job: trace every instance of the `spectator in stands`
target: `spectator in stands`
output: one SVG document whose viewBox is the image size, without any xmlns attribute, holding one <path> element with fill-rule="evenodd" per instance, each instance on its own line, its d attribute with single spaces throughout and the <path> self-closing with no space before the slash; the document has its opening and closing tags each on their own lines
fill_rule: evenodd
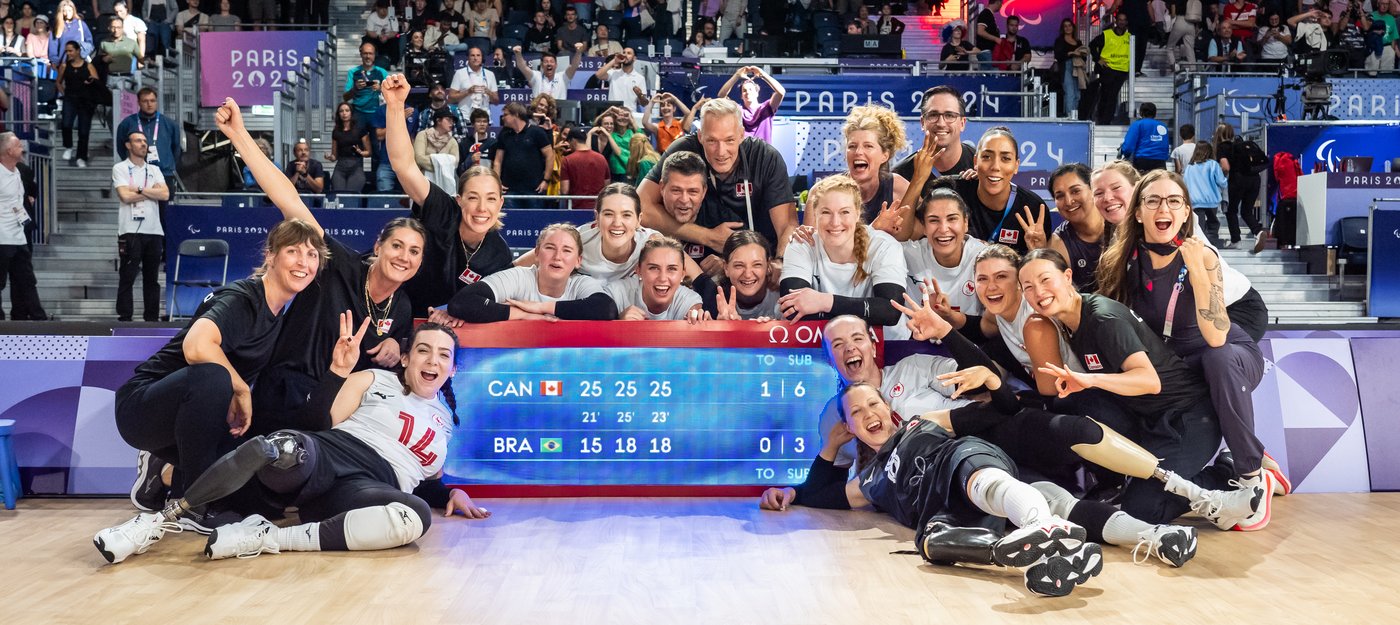
<svg viewBox="0 0 1400 625">
<path fill-rule="evenodd" d="M 1202 141 L 1185 146 L 1193 148 L 1186 167 L 1184 178 L 1191 201 L 1193 211 L 1197 216 L 1196 226 L 1213 246 L 1220 247 L 1224 244 L 1219 237 L 1219 212 L 1228 180 L 1214 156 L 1214 151 L 1210 143 Z"/>
<path fill-rule="evenodd" d="M 558 49 L 554 47 L 554 27 L 548 22 L 548 15 L 543 9 L 536 9 L 531 24 L 525 35 L 525 42 L 531 51 L 545 53 Z"/>
<path fill-rule="evenodd" d="M 138 55 L 143 63 L 148 56 L 154 56 L 155 52 L 148 52 L 148 27 L 144 20 L 130 14 L 128 7 L 125 0 L 117 0 L 113 5 L 113 12 L 117 19 L 121 20 L 124 36 L 135 41 L 137 45 Z"/>
<path fill-rule="evenodd" d="M 668 149 L 671 143 L 686 132 L 681 120 L 677 119 L 675 115 L 678 109 L 682 111 L 684 116 L 691 116 L 691 110 L 673 94 L 667 93 L 658 93 L 656 97 L 652 98 L 642 112 L 641 118 L 644 129 L 656 138 L 656 148 L 663 152 Z M 651 118 L 651 110 L 654 105 L 660 109 L 660 119 L 653 122 Z"/>
<path fill-rule="evenodd" d="M 365 32 L 361 42 L 370 44 L 374 46 L 378 58 L 383 60 L 390 66 L 397 64 L 399 54 L 399 26 L 397 18 L 390 9 L 390 0 L 376 0 L 374 9 L 366 19 L 365 26 Z M 251 0 L 255 2 L 260 0 Z"/>
<path fill-rule="evenodd" d="M 1358 8 L 1348 8 L 1343 19 L 1332 20 L 1325 10 L 1324 16 L 1319 18 L 1319 23 L 1326 25 L 1330 20 L 1331 25 L 1326 38 L 1329 47 L 1333 45 L 1347 52 L 1348 58 L 1348 67 L 1354 69 L 1364 68 L 1370 52 L 1366 34 L 1373 25 L 1368 14 Z"/>
<path fill-rule="evenodd" d="M 617 111 L 616 107 L 611 107 L 598 115 L 593 121 L 592 126 L 603 130 L 601 135 L 590 133 L 590 147 L 595 151 L 611 161 L 614 153 L 613 142 L 610 137 L 616 127 Z"/>
<path fill-rule="evenodd" d="M 1168 10 L 1172 20 L 1166 47 L 1168 55 L 1169 64 L 1174 68 L 1177 62 L 1177 48 L 1182 47 L 1185 53 L 1185 60 L 1189 63 L 1196 63 L 1196 39 L 1202 20 L 1202 5 L 1201 0 L 1175 0 L 1168 5 Z"/>
<path fill-rule="evenodd" d="M 242 188 L 251 191 L 262 191 L 259 183 L 247 163 L 245 158 L 244 163 L 241 169 L 242 179 Z M 265 158 L 272 160 L 274 152 L 272 145 L 266 138 L 258 137 L 254 141 L 255 145 Z M 238 153 L 239 157 L 243 158 L 242 153 Z"/>
<path fill-rule="evenodd" d="M 623 102 L 623 107 L 633 114 L 638 111 L 648 102 L 646 78 L 636 66 L 636 54 L 633 48 L 628 47 L 612 57 L 595 72 L 595 78 L 608 81 L 608 99 Z"/>
<path fill-rule="evenodd" d="M 609 165 L 606 158 L 589 147 L 591 136 L 605 131 L 595 125 L 586 135 L 582 130 L 575 128 L 567 130 L 566 136 L 572 151 L 563 157 L 560 173 L 561 184 L 560 195 L 589 196 L 596 196 L 611 180 Z M 571 208 L 593 210 L 595 203 L 594 199 L 574 201 Z"/>
<path fill-rule="evenodd" d="M 1167 126 L 1155 118 L 1157 107 L 1153 102 L 1143 102 L 1139 110 L 1140 118 L 1131 124 L 1118 151 L 1125 159 L 1129 159 L 1140 174 L 1144 174 L 1151 170 L 1165 168 L 1165 164 L 1170 152 L 1170 138 Z"/>
<path fill-rule="evenodd" d="M 1220 247 L 1227 249 L 1239 248 L 1242 237 L 1240 222 L 1242 216 L 1256 244 L 1261 240 L 1260 235 L 1264 230 L 1256 212 L 1256 205 L 1260 196 L 1260 173 L 1267 168 L 1268 159 L 1254 143 L 1236 135 L 1233 127 L 1226 123 L 1222 123 L 1217 126 L 1214 138 L 1215 155 L 1228 178 L 1225 214 L 1232 241 Z"/>
<path fill-rule="evenodd" d="M 609 111 L 613 120 L 612 127 L 604 137 L 608 142 L 611 148 L 602 152 L 608 157 L 612 174 L 612 180 L 616 182 L 632 182 L 626 176 L 626 167 L 631 158 L 630 149 L 632 138 L 638 132 L 633 124 L 633 118 L 629 111 L 615 107 Z"/>
<path fill-rule="evenodd" d="M 54 35 L 56 39 L 56 45 L 60 50 L 69 41 L 77 41 L 82 57 L 90 59 L 95 49 L 94 39 L 92 33 L 78 12 L 72 0 L 60 0 L 56 14 L 56 22 L 54 26 Z"/>
<path fill-rule="evenodd" d="M 376 64 L 376 48 L 371 42 L 363 42 L 359 48 L 361 65 L 348 70 L 346 84 L 343 99 L 351 104 L 358 121 L 367 124 L 377 108 L 380 99 L 378 92 L 382 81 L 388 75 L 385 69 Z"/>
<path fill-rule="evenodd" d="M 240 17 L 232 13 L 231 8 L 231 0 L 219 0 L 219 13 L 208 16 L 208 29 L 212 32 L 234 32 L 240 30 L 242 25 L 242 21 Z"/>
<path fill-rule="evenodd" d="M 1061 100 L 1065 117 L 1077 119 L 1081 92 L 1087 85 L 1089 50 L 1078 37 L 1077 29 L 1073 21 L 1067 18 L 1061 22 L 1059 34 L 1055 41 L 1054 48 L 1055 70 L 1058 74 L 1058 79 L 1053 83 L 1060 87 Z"/>
<path fill-rule="evenodd" d="M 36 16 L 33 4 L 27 1 L 21 4 L 19 15 L 16 18 L 17 27 L 20 31 L 22 36 L 27 36 L 32 27 L 33 21 Z"/>
<path fill-rule="evenodd" d="M 890 3 L 883 3 L 880 8 L 880 16 L 876 23 L 876 34 L 883 35 L 902 35 L 905 29 L 905 24 L 900 20 L 892 16 L 892 7 Z"/>
<path fill-rule="evenodd" d="M 787 166 L 778 150 L 769 143 L 744 135 L 742 109 L 732 100 L 716 98 L 705 103 L 701 111 L 701 129 L 697 136 L 686 135 L 673 142 L 662 161 L 679 152 L 694 152 L 702 155 L 707 162 L 709 188 L 695 224 L 682 224 L 663 209 L 659 183 L 660 173 L 656 167 L 640 185 L 639 193 L 643 201 L 643 223 L 664 233 L 719 251 L 734 230 L 746 228 L 758 231 L 778 246 L 775 256 L 781 256 L 791 229 L 795 226 L 795 207 Z"/>
<path fill-rule="evenodd" d="M 1171 152 L 1171 160 L 1174 167 L 1174 171 L 1181 173 L 1185 171 L 1186 167 L 1192 160 L 1196 143 L 1195 138 L 1195 128 L 1193 124 L 1186 123 L 1181 125 L 1179 132 L 1181 144 Z"/>
<path fill-rule="evenodd" d="M 536 4 L 536 8 L 544 12 L 547 26 L 551 31 L 557 28 L 558 24 L 562 23 L 563 15 L 562 9 L 551 0 L 538 0 L 532 4 Z M 521 0 L 529 4 L 530 0 Z"/>
<path fill-rule="evenodd" d="M 650 139 L 645 133 L 638 132 L 633 135 L 629 143 L 629 157 L 626 169 L 627 180 L 642 180 L 648 175 L 650 171 L 659 161 L 660 155 L 651 144 Z"/>
<path fill-rule="evenodd" d="M 940 68 L 944 71 L 968 71 L 971 67 L 970 62 L 976 58 L 980 51 L 970 42 L 965 39 L 966 29 L 961 25 L 952 27 L 950 39 L 942 46 L 940 57 Z"/>
<path fill-rule="evenodd" d="M 414 0 L 411 10 L 411 17 L 408 23 L 408 31 L 421 31 L 426 29 L 429 21 L 436 21 L 438 16 L 438 12 L 428 7 L 428 0 Z"/>
<path fill-rule="evenodd" d="M 600 24 L 595 27 L 595 37 L 593 46 L 589 48 L 588 55 L 592 57 L 600 57 L 612 59 L 623 53 L 622 45 L 609 39 L 609 30 L 606 25 Z"/>
<path fill-rule="evenodd" d="M 136 41 L 125 36 L 122 19 L 113 16 L 109 22 L 110 40 L 102 42 L 100 46 L 101 54 L 101 60 L 107 64 L 109 80 L 108 85 L 116 89 L 115 78 L 132 76 L 136 69 L 144 66 Z"/>
<path fill-rule="evenodd" d="M 1368 30 L 1371 52 L 1365 62 L 1365 67 L 1373 77 L 1377 70 L 1387 72 L 1395 70 L 1396 54 L 1396 42 L 1400 37 L 1394 12 L 1396 7 L 1395 0 L 1376 0 L 1376 9 L 1371 16 L 1371 26 Z M 1385 26 L 1381 34 L 1381 25 Z"/>
<path fill-rule="evenodd" d="M 1233 0 L 1221 7 L 1221 22 L 1230 26 L 1232 39 L 1244 43 L 1246 53 L 1252 54 L 1257 34 L 1258 26 L 1257 18 L 1258 14 L 1258 9 L 1256 5 L 1246 0 Z"/>
<path fill-rule="evenodd" d="M 554 169 L 554 156 L 553 145 L 549 132 L 528 124 L 528 111 L 523 104 L 513 102 L 506 105 L 501 117 L 502 129 L 497 139 L 492 161 L 492 167 L 500 178 L 506 194 L 506 207 L 524 207 L 538 202 L 524 202 L 510 198 L 511 194 L 520 195 L 544 194 Z"/>
<path fill-rule="evenodd" d="M 146 135 L 137 129 L 125 135 L 127 158 L 112 167 L 112 183 L 119 200 L 118 225 L 119 277 L 116 306 L 118 321 L 131 322 L 134 310 L 132 291 L 138 270 L 142 275 L 143 303 L 143 320 L 148 321 L 159 321 L 160 299 L 159 266 L 164 254 L 164 243 L 161 213 L 158 203 L 168 201 L 171 193 L 159 168 L 146 162 L 148 148 Z"/>
<path fill-rule="evenodd" d="M 442 84 L 433 84 L 429 89 L 429 102 L 428 106 L 412 115 L 409 121 L 409 131 L 412 136 L 432 126 L 435 118 L 440 112 L 445 111 L 454 116 L 454 135 L 459 142 L 466 139 L 470 126 L 469 119 L 459 107 L 448 102 L 447 90 Z"/>
<path fill-rule="evenodd" d="M 81 168 L 87 167 L 90 132 L 93 116 L 99 102 L 97 96 L 108 93 L 99 78 L 95 66 L 84 59 L 81 55 L 78 43 L 70 40 L 65 46 L 67 61 L 62 64 L 57 83 L 57 91 L 63 102 L 62 130 L 64 150 L 61 159 L 72 162 L 74 156 L 72 134 L 75 128 L 78 134 L 76 165 Z"/>
<path fill-rule="evenodd" d="M 1287 58 L 1294 39 L 1288 26 L 1284 25 L 1278 13 L 1272 13 L 1267 16 L 1266 25 L 1259 28 L 1256 38 L 1256 45 L 1259 50 L 1259 57 L 1261 61 L 1276 63 L 1283 63 Z"/>
<path fill-rule="evenodd" d="M 441 46 L 448 51 L 454 51 L 445 41 L 445 37 L 450 34 L 454 45 L 459 45 L 462 39 L 466 38 L 466 18 L 456 7 L 455 3 L 445 3 L 437 14 L 437 22 L 435 26 L 431 25 L 425 31 L 429 47 Z M 438 33 L 432 32 L 435 27 Z"/>
<path fill-rule="evenodd" d="M 463 144 L 469 146 L 470 159 L 464 159 L 463 164 L 473 166 L 484 165 L 490 168 L 492 153 L 495 143 L 495 138 L 489 133 L 490 123 L 490 116 L 487 111 L 479 109 L 471 112 L 470 117 L 470 130 Z"/>
<path fill-rule="evenodd" d="M 51 40 L 51 34 L 49 30 L 49 18 L 43 15 L 39 15 L 34 18 L 29 32 L 26 36 L 26 51 L 28 56 L 37 62 L 45 64 L 56 65 L 49 57 L 49 48 Z"/>
<path fill-rule="evenodd" d="M 332 151 L 326 154 L 326 159 L 335 164 L 330 183 L 330 194 L 346 193 L 353 194 L 362 193 L 365 185 L 364 166 L 364 158 L 371 156 L 371 149 L 368 126 L 360 121 L 349 103 L 342 102 L 337 108 L 334 128 L 332 134 Z"/>
<path fill-rule="evenodd" d="M 712 19 L 703 19 L 700 24 L 700 31 L 705 35 L 705 45 L 709 46 L 714 45 L 718 45 L 722 43 L 718 38 L 716 22 Z"/>
<path fill-rule="evenodd" d="M 1098 75 L 1097 82 L 1098 98 L 1095 119 L 1101 125 L 1111 124 L 1115 116 L 1122 86 L 1126 82 L 1129 65 L 1129 47 L 1128 16 L 1119 11 L 1114 18 L 1114 27 L 1102 32 L 1091 41 L 1090 49 L 1095 61 Z"/>
<path fill-rule="evenodd" d="M 32 231 L 34 205 L 38 192 L 33 172 L 23 161 L 27 145 L 12 132 L 2 132 L 0 136 L 0 289 L 8 279 L 11 299 L 10 320 L 44 320 L 49 319 L 39 299 L 32 261 L 32 247 L 29 236 Z M 0 321 L 5 319 L 2 305 L 0 307 Z"/>
<path fill-rule="evenodd" d="M 575 74 L 581 61 L 585 44 L 577 43 L 573 51 L 569 67 L 561 77 L 557 70 L 558 59 L 551 53 L 547 52 L 541 57 L 538 70 L 532 70 L 524 58 L 522 49 L 519 45 L 514 48 L 514 59 L 516 68 L 530 87 L 532 99 L 546 93 L 557 99 L 567 99 L 569 85 Z"/>
<path fill-rule="evenodd" d="M 785 95 L 785 89 L 779 81 L 757 66 L 740 67 L 715 96 L 722 98 L 728 97 L 736 82 L 743 80 L 740 89 L 744 128 L 748 136 L 754 137 L 766 142 L 771 141 L 772 131 L 772 121 Z M 759 101 L 760 89 L 758 83 L 759 78 L 767 83 L 773 91 L 769 99 Z"/>
<path fill-rule="evenodd" d="M 1020 70 L 1028 65 L 1032 55 L 1030 41 L 1026 37 L 1018 35 L 1021 24 L 1020 18 L 1014 15 L 1007 17 L 1005 39 L 1013 43 L 1011 60 L 1022 64 L 1013 66 L 1012 69 Z"/>
<path fill-rule="evenodd" d="M 1135 60 L 1134 70 L 1138 76 L 1143 76 L 1142 69 L 1146 56 L 1147 44 L 1154 34 L 1154 24 L 1156 20 L 1150 3 L 1146 0 L 1131 0 L 1127 1 L 1119 0 L 1117 4 L 1117 14 L 1126 14 L 1128 22 L 1128 29 L 1133 37 L 1133 52 Z"/>
<path fill-rule="evenodd" d="M 705 35 L 702 31 L 697 30 L 692 36 L 690 43 L 684 49 L 680 55 L 687 58 L 701 58 L 703 54 L 703 50 L 707 43 Z"/>
<path fill-rule="evenodd" d="M 747 19 L 746 15 L 749 3 L 745 0 L 722 0 L 719 12 L 721 19 L 717 40 L 724 42 L 733 37 L 741 39 L 745 30 L 743 26 Z"/>
<path fill-rule="evenodd" d="M 850 21 L 856 32 L 849 33 L 869 36 L 878 34 L 876 23 L 871 17 L 869 11 L 869 7 L 864 4 L 860 4 Z"/>
<path fill-rule="evenodd" d="M 965 104 L 958 89 L 942 84 L 923 93 L 921 120 L 924 137 L 922 149 L 901 161 L 893 167 L 892 172 L 908 181 L 907 191 L 899 205 L 913 206 L 933 188 L 927 185 L 939 176 L 960 176 L 974 167 L 975 146 L 961 142 L 961 134 L 966 128 Z M 913 234 L 916 224 L 911 220 L 905 220 L 904 229 L 906 239 Z"/>
<path fill-rule="evenodd" d="M 325 191 L 326 179 L 324 168 L 321 162 L 311 157 L 311 147 L 303 138 L 293 146 L 293 157 L 284 168 L 284 174 L 293 184 L 299 194 L 308 195 L 319 195 Z"/>
<path fill-rule="evenodd" d="M 247 0 L 247 13 L 250 23 L 267 24 L 275 23 L 280 17 L 278 4 L 276 0 Z"/>
<path fill-rule="evenodd" d="M 116 133 L 117 137 L 128 137 L 132 131 L 140 131 L 145 135 L 147 143 L 147 152 L 144 158 L 147 163 L 158 167 L 167 181 L 177 180 L 177 165 L 182 153 L 181 129 L 175 120 L 165 116 L 158 110 L 158 94 L 152 87 L 144 87 L 137 92 L 139 110 L 120 122 Z M 127 159 L 125 143 L 116 145 L 118 158 Z"/>
<path fill-rule="evenodd" d="M 0 20 L 0 56 L 7 57 L 28 57 L 26 39 L 20 32 L 13 16 L 7 16 Z"/>
<path fill-rule="evenodd" d="M 489 110 L 489 105 L 499 103 L 500 97 L 497 88 L 496 76 L 491 72 L 486 70 L 483 65 L 483 54 L 480 48 L 473 47 L 468 50 L 468 66 L 455 71 L 450 87 L 449 97 L 451 101 L 468 110 Z"/>
<path fill-rule="evenodd" d="M 183 38 L 186 32 L 208 31 L 210 25 L 209 16 L 200 11 L 200 0 L 187 0 L 187 8 L 176 15 L 175 20 L 176 35 Z"/>
<path fill-rule="evenodd" d="M 1000 42 L 1001 36 L 995 17 L 1001 12 L 1003 0 L 990 0 L 977 15 L 974 21 L 975 25 L 972 40 L 973 47 L 977 49 L 977 58 L 980 63 L 985 64 L 991 61 L 991 50 Z"/>
<path fill-rule="evenodd" d="M 574 50 L 578 44 L 583 44 L 586 50 L 591 42 L 591 37 L 587 28 L 580 24 L 577 10 L 574 5 L 569 5 L 564 8 L 563 19 L 563 24 L 554 30 L 554 41 L 555 49 L 559 51 Z"/>
<path fill-rule="evenodd" d="M 387 113 L 385 104 L 380 104 L 371 118 L 371 139 L 372 147 L 371 168 L 374 178 L 375 192 L 382 194 L 397 192 L 399 183 L 388 158 L 386 138 L 387 134 Z M 405 110 L 406 117 L 412 110 Z"/>
<path fill-rule="evenodd" d="M 1293 29 L 1295 44 L 1294 49 L 1300 56 L 1325 51 L 1329 44 L 1329 39 L 1333 37 L 1332 30 L 1332 21 L 1330 12 L 1325 10 L 1313 9 L 1295 15 L 1289 18 L 1286 23 Z"/>
<path fill-rule="evenodd" d="M 468 36 L 491 39 L 495 39 L 500 17 L 497 9 L 485 0 L 473 0 L 470 8 L 463 13 L 466 19 Z"/>
<path fill-rule="evenodd" d="M 1217 28 L 1217 35 L 1205 41 L 1205 46 L 1201 55 L 1209 62 L 1220 64 L 1224 67 L 1232 64 L 1245 62 L 1249 58 L 1243 41 L 1236 39 L 1233 35 L 1234 30 L 1228 20 L 1221 20 Z"/>
<path fill-rule="evenodd" d="M 454 136 L 455 116 L 451 111 L 439 110 L 434 113 L 432 125 L 418 133 L 414 141 L 414 151 L 415 159 L 420 169 L 429 180 L 450 194 L 455 186 L 456 172 L 460 158 L 459 145 Z"/>
</svg>

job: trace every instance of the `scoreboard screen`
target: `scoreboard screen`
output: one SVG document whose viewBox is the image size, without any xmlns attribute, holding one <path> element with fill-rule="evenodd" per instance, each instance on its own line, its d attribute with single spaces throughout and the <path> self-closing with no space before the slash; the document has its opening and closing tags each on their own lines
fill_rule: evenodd
<svg viewBox="0 0 1400 625">
<path fill-rule="evenodd" d="M 836 374 L 820 348 L 820 324 L 760 324 L 753 322 L 710 322 L 695 328 L 682 322 L 519 322 L 460 328 L 457 372 L 452 382 L 461 421 L 451 441 L 445 471 L 453 483 L 505 485 L 655 485 L 722 486 L 801 483 L 821 445 L 820 412 L 836 390 Z"/>
</svg>

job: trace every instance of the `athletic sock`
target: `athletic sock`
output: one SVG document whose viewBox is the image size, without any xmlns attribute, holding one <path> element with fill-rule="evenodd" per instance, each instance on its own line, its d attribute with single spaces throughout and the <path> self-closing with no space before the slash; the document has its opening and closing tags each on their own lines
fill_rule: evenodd
<svg viewBox="0 0 1400 625">
<path fill-rule="evenodd" d="M 1000 468 L 984 468 L 979 470 L 969 482 L 967 492 L 970 501 L 989 514 L 1006 518 L 1018 527 L 1036 526 L 1051 515 L 1049 505 L 1043 495 L 1035 488 L 1018 480 Z"/>
<path fill-rule="evenodd" d="M 321 551 L 320 540 L 320 523 L 306 523 L 294 526 L 277 528 L 275 536 L 278 547 L 283 551 Z"/>
<path fill-rule="evenodd" d="M 1152 525 L 1133 517 L 1122 511 L 1116 511 L 1104 524 L 1102 532 L 1104 540 L 1112 545 L 1132 545 L 1136 544 L 1141 534 L 1152 529 Z"/>
</svg>

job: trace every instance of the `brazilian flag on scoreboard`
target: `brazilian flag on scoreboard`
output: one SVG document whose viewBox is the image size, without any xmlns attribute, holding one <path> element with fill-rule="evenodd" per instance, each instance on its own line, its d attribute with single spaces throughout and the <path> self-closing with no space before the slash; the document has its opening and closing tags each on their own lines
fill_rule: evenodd
<svg viewBox="0 0 1400 625">
<path fill-rule="evenodd" d="M 540 448 L 543 453 L 561 453 L 563 446 L 561 438 L 542 438 L 540 441 Z"/>
</svg>

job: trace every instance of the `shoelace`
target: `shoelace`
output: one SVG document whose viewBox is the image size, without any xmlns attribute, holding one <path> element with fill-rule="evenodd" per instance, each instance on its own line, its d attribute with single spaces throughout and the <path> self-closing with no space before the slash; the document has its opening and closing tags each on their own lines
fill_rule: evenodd
<svg viewBox="0 0 1400 625">
<path fill-rule="evenodd" d="M 1132 554 L 1134 564 L 1141 564 L 1147 562 L 1151 557 L 1155 555 L 1160 558 L 1160 545 L 1162 536 L 1155 533 L 1149 536 L 1140 537 L 1137 544 L 1134 548 Z M 1147 548 L 1146 553 L 1139 557 L 1139 550 L 1146 546 Z"/>
<path fill-rule="evenodd" d="M 264 540 L 265 536 L 273 529 L 269 527 L 261 527 L 253 533 L 245 536 L 241 538 L 238 544 L 238 554 L 236 557 L 240 559 L 246 559 L 256 557 L 262 553 L 267 552 L 276 554 L 281 552 L 278 548 L 265 545 Z"/>
<path fill-rule="evenodd" d="M 153 525 L 142 527 L 141 518 L 138 517 L 127 523 L 128 527 L 121 529 L 133 542 L 138 545 L 138 553 L 143 552 L 152 544 L 162 538 L 165 533 L 182 533 L 183 529 L 178 523 L 171 521 L 162 521 Z"/>
</svg>

